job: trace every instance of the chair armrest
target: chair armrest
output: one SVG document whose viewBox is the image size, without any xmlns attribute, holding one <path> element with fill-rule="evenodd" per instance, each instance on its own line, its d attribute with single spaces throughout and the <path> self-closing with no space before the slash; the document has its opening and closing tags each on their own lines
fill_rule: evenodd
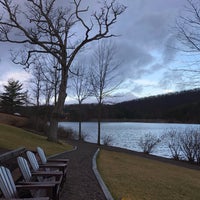
<svg viewBox="0 0 200 200">
<path fill-rule="evenodd" d="M 51 163 L 52 164 L 48 163 L 49 164 L 41 164 L 38 166 L 44 170 L 46 168 L 54 169 L 55 170 L 59 170 L 63 172 L 63 174 L 66 174 L 68 165 L 67 164 L 63 164 Z"/>
<path fill-rule="evenodd" d="M 50 200 L 50 198 L 48 197 L 39 197 L 35 198 L 22 198 L 24 199 L 20 198 L 14 198 L 8 200 Z M 2 198 L 0 198 L 2 200 L 6 200 L 8 199 Z"/>
<path fill-rule="evenodd" d="M 64 174 L 60 171 L 35 171 L 37 172 L 32 172 L 32 175 L 36 176 L 40 175 L 45 176 L 51 176 L 49 175 L 54 176 L 61 176 Z"/>
<path fill-rule="evenodd" d="M 58 159 L 54 158 L 50 158 L 46 160 L 49 162 L 59 162 L 57 163 L 62 162 L 60 163 L 64 162 L 62 163 L 68 163 L 69 161 L 69 159 Z"/>
<path fill-rule="evenodd" d="M 48 167 L 51 168 L 49 167 L 56 168 L 60 168 L 67 167 L 67 164 L 65 163 L 60 163 L 50 162 L 52 163 L 40 164 L 38 165 L 41 167 Z"/>
<path fill-rule="evenodd" d="M 28 190 L 29 188 L 28 187 L 30 186 L 38 188 L 36 187 L 40 187 L 37 185 L 44 185 L 44 187 L 51 187 L 55 186 L 54 182 L 43 182 L 29 181 L 30 182 L 19 181 L 16 186 L 16 188 L 25 188 L 26 190 L 26 186 Z"/>
<path fill-rule="evenodd" d="M 52 182 L 53 183 L 39 182 L 20 182 L 20 185 L 16 185 L 16 188 L 19 189 L 45 189 L 54 188 L 55 186 L 56 185 Z"/>
<path fill-rule="evenodd" d="M 32 182 L 17 182 L 20 184 L 15 186 L 20 188 L 21 188 L 21 187 L 25 189 L 34 189 L 34 188 L 36 189 L 38 188 L 39 190 L 41 185 L 42 186 L 41 189 L 43 188 L 44 190 L 47 186 L 47 188 L 51 187 L 55 187 L 55 185 L 59 185 L 60 183 L 60 181 L 45 181 L 45 180 L 41 182 L 37 181 L 39 182 L 32 181 L 34 182 L 30 181 Z M 30 185 L 30 188 L 29 187 Z"/>
</svg>

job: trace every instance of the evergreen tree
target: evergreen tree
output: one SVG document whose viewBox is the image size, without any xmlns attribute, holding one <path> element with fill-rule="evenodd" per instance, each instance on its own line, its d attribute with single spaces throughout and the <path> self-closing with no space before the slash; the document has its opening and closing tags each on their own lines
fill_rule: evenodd
<svg viewBox="0 0 200 200">
<path fill-rule="evenodd" d="M 8 79 L 8 84 L 3 86 L 4 87 L 4 91 L 0 96 L 1 101 L 0 103 L 2 111 L 6 112 L 7 113 L 12 113 L 16 112 L 16 109 L 24 104 L 26 99 L 26 92 L 22 92 L 23 88 L 23 84 L 18 81 L 16 81 L 12 79 L 10 79 L 9 81 Z"/>
</svg>

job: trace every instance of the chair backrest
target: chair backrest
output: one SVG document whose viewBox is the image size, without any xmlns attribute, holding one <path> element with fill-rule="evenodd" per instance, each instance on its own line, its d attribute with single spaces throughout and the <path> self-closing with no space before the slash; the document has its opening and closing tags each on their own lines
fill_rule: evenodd
<svg viewBox="0 0 200 200">
<path fill-rule="evenodd" d="M 46 156 L 43 149 L 40 147 L 38 147 L 36 148 L 42 163 L 42 164 L 46 164 L 47 162 Z"/>
<path fill-rule="evenodd" d="M 17 160 L 20 170 L 23 176 L 25 181 L 27 182 L 31 181 L 32 176 L 28 163 L 26 159 L 22 157 L 18 157 Z"/>
<path fill-rule="evenodd" d="M 11 174 L 10 170 L 2 166 L 0 166 L 0 187 L 3 194 L 6 199 L 17 198 L 18 198 L 18 196 L 15 184 Z"/>
<path fill-rule="evenodd" d="M 38 171 L 39 170 L 39 166 L 38 162 L 34 153 L 30 151 L 27 151 L 26 153 L 32 168 L 33 168 L 33 171 Z"/>
</svg>

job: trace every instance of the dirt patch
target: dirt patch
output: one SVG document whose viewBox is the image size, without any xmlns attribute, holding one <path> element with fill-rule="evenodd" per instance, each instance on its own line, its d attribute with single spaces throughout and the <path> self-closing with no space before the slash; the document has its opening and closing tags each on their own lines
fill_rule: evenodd
<svg viewBox="0 0 200 200">
<path fill-rule="evenodd" d="M 27 118 L 15 115 L 8 114 L 2 113 L 0 113 L 0 123 L 5 124 L 6 124 L 18 127 L 23 127 L 27 125 L 28 121 L 28 119 Z"/>
</svg>

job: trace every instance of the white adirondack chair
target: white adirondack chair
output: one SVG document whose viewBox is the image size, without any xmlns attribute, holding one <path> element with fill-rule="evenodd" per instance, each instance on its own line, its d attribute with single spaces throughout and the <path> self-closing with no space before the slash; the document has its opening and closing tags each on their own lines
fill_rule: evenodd
<svg viewBox="0 0 200 200">
<path fill-rule="evenodd" d="M 67 164 L 69 161 L 69 159 L 59 159 L 53 158 L 47 159 L 44 151 L 41 147 L 38 147 L 36 148 L 39 156 L 41 160 L 42 164 L 45 164 L 49 162 L 62 163 L 63 163 Z"/>
<path fill-rule="evenodd" d="M 67 165 L 64 163 L 53 163 L 39 164 L 34 153 L 30 151 L 27 151 L 26 153 L 32 168 L 34 172 L 43 170 L 45 169 L 46 171 L 50 171 L 54 170 L 53 171 L 57 170 L 62 172 L 63 176 L 63 178 L 62 183 L 64 184 L 66 177 L 67 169 Z"/>
<path fill-rule="evenodd" d="M 48 189 L 52 188 L 52 184 L 38 185 L 32 184 L 30 183 L 26 185 L 19 184 L 17 185 L 15 184 L 13 178 L 9 169 L 2 166 L 0 166 L 0 188 L 2 192 L 5 199 L 11 199 L 9 200 L 16 199 L 21 199 L 19 195 L 19 191 L 20 189 L 37 190 L 40 188 L 41 189 L 50 190 Z M 33 198 L 31 197 L 32 200 L 49 200 L 49 197 L 41 197 Z M 29 198 L 22 198 L 25 199 L 31 199 Z"/>
</svg>

